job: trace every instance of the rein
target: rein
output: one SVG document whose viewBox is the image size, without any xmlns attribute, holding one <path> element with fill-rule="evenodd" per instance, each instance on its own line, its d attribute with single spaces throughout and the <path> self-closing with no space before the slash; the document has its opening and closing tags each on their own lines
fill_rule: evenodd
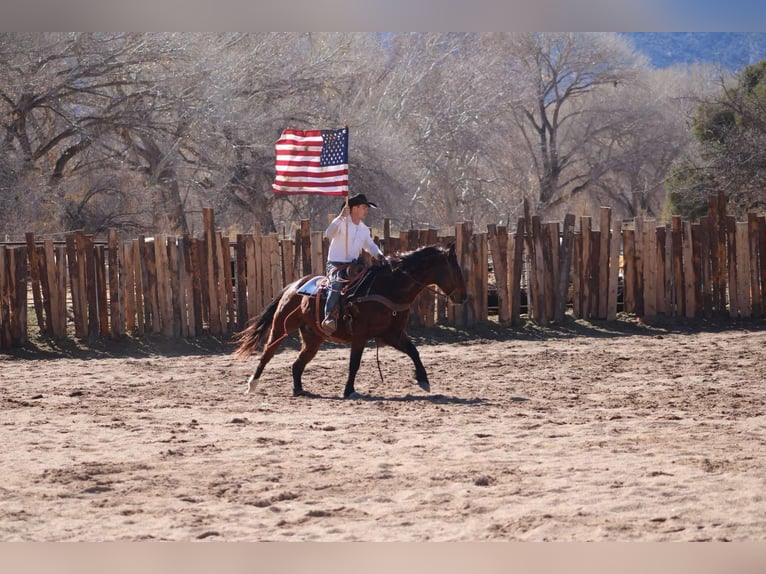
<svg viewBox="0 0 766 574">
<path fill-rule="evenodd" d="M 426 284 L 412 276 L 408 271 L 401 270 L 402 274 L 409 278 L 424 289 L 429 291 L 436 295 L 441 295 L 440 291 L 433 288 L 430 284 Z M 455 288 L 454 288 L 449 292 L 444 294 L 448 297 L 454 292 Z"/>
</svg>

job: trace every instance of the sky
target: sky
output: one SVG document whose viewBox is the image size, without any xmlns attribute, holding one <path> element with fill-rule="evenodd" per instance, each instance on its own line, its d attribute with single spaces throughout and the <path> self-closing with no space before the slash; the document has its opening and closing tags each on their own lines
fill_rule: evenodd
<svg viewBox="0 0 766 574">
<path fill-rule="evenodd" d="M 756 31 L 766 23 L 766 3 L 752 0 L 558 0 L 293 0 L 286 2 L 263 0 L 4 0 L 0 31 L 29 31 L 60 30 L 93 31 L 401 31 L 630 31 Z"/>
</svg>

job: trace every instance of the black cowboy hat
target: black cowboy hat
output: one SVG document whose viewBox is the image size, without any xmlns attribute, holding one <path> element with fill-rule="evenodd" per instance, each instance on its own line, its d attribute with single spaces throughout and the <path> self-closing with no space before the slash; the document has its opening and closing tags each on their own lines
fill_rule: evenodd
<svg viewBox="0 0 766 574">
<path fill-rule="evenodd" d="M 377 205 L 366 198 L 365 194 L 361 193 L 348 198 L 348 204 L 349 208 L 359 205 L 367 205 L 374 208 L 377 208 Z"/>
</svg>

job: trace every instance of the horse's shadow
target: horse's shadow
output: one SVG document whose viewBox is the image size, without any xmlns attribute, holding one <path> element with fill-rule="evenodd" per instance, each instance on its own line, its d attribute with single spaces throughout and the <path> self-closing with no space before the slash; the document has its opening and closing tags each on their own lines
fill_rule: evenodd
<svg viewBox="0 0 766 574">
<path fill-rule="evenodd" d="M 307 394 L 305 398 L 342 401 L 384 402 L 409 402 L 416 403 L 418 402 L 436 404 L 446 404 L 472 406 L 485 406 L 494 404 L 494 401 L 479 397 L 469 398 L 465 398 L 440 394 L 428 395 L 413 395 L 409 394 L 402 396 L 387 396 L 371 394 L 366 394 L 357 392 L 350 397 L 346 398 L 338 396 L 327 396 L 316 394 Z"/>
</svg>

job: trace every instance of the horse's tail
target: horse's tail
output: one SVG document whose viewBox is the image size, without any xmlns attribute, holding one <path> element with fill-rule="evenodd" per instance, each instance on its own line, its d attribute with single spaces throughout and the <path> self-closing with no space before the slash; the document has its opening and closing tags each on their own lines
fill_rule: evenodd
<svg viewBox="0 0 766 574">
<path fill-rule="evenodd" d="M 286 291 L 294 285 L 292 283 L 285 286 L 282 290 L 269 304 L 258 317 L 250 321 L 247 327 L 239 333 L 235 334 L 233 339 L 238 345 L 233 353 L 235 357 L 246 358 L 253 354 L 270 331 L 274 317 L 280 302 Z"/>
</svg>

